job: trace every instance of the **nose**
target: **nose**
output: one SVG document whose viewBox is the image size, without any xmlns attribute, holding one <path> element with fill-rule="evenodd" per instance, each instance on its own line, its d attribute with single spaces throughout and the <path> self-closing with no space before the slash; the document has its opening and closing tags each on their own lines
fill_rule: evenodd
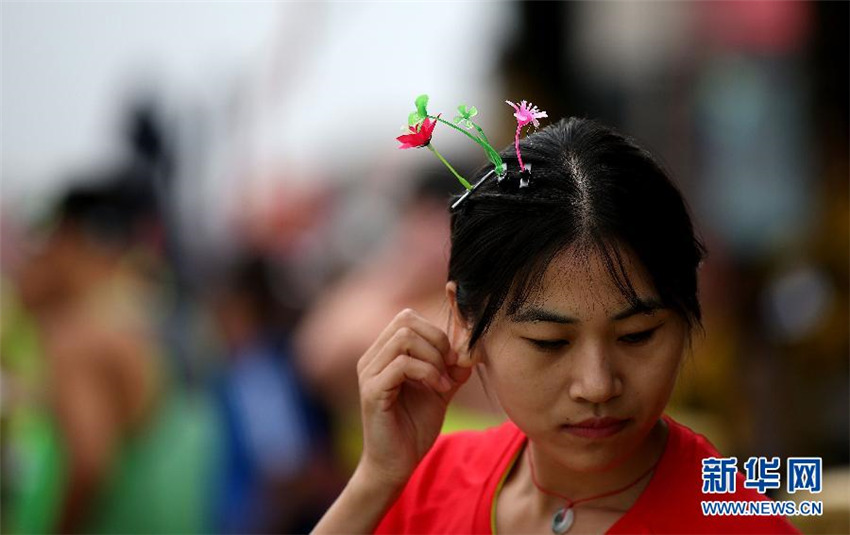
<svg viewBox="0 0 850 535">
<path fill-rule="evenodd" d="M 587 343 L 585 347 L 577 348 L 572 355 L 573 359 L 569 396 L 576 401 L 583 401 L 597 404 L 606 402 L 622 394 L 622 379 L 616 371 L 603 343 L 593 344 Z"/>
</svg>

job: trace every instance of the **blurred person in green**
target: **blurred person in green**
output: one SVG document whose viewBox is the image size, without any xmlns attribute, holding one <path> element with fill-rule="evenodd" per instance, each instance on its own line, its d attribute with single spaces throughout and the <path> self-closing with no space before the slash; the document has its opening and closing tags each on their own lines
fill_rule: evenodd
<svg viewBox="0 0 850 535">
<path fill-rule="evenodd" d="M 4 339 L 3 377 L 35 388 L 35 392 L 10 419 L 12 435 L 3 437 L 9 448 L 11 487 L 5 529 L 14 533 L 136 532 L 203 531 L 199 505 L 203 479 L 193 472 L 204 458 L 197 431 L 195 440 L 186 432 L 200 425 L 181 423 L 181 408 L 163 397 L 168 377 L 155 318 L 162 305 L 156 301 L 159 261 L 146 245 L 156 241 L 158 227 L 152 192 L 136 177 L 121 171 L 107 173 L 107 180 L 70 189 L 59 202 L 53 225 L 41 246 L 24 260 L 13 280 L 19 296 L 18 324 L 3 332 L 5 338 L 32 329 L 27 348 L 17 341 L 9 353 Z"/>
<path fill-rule="evenodd" d="M 158 382 L 153 333 L 147 320 L 144 304 L 150 291 L 128 258 L 133 207 L 131 203 L 132 194 L 109 185 L 71 189 L 60 202 L 55 225 L 40 248 L 23 265 L 17 282 L 21 301 L 32 317 L 40 351 L 42 397 L 47 414 L 40 424 L 39 456 L 29 461 L 46 469 L 32 474 L 38 481 L 27 481 L 31 495 L 22 497 L 17 510 L 18 530 L 73 532 L 84 531 L 100 488 L 113 473 L 123 438 L 143 429 L 155 403 Z M 31 362 L 40 356 L 27 355 Z"/>
</svg>

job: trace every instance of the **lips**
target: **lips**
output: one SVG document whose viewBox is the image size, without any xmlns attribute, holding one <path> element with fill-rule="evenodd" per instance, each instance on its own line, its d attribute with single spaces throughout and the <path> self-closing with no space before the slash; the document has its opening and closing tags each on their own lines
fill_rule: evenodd
<svg viewBox="0 0 850 535">
<path fill-rule="evenodd" d="M 618 433 L 628 424 L 629 420 L 610 417 L 602 418 L 591 418 L 572 424 L 567 424 L 562 426 L 563 430 L 575 436 L 594 439 L 610 437 Z"/>
</svg>

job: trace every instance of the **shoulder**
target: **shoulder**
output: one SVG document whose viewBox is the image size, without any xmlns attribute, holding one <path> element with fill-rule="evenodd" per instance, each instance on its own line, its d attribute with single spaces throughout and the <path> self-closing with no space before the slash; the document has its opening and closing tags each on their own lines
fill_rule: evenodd
<svg viewBox="0 0 850 535">
<path fill-rule="evenodd" d="M 744 478 L 740 472 L 734 473 L 735 483 L 733 492 L 718 494 L 703 494 L 702 468 L 704 459 L 722 457 L 708 438 L 665 416 L 669 431 L 666 449 L 649 485 L 633 508 L 635 513 L 631 518 L 649 527 L 652 532 L 669 533 L 687 531 L 697 533 L 725 532 L 730 533 L 799 533 L 782 515 L 772 516 L 715 515 L 703 513 L 703 502 L 723 501 L 748 502 L 762 502 L 770 499 L 754 490 L 743 486 Z"/>
<path fill-rule="evenodd" d="M 514 424 L 509 421 L 499 426 L 482 431 L 464 431 L 440 436 L 414 472 L 402 493 L 379 525 L 375 533 L 444 533 L 457 532 L 472 533 L 476 524 L 482 520 L 481 515 L 489 515 L 489 501 L 486 496 L 497 487 L 501 475 L 524 440 L 524 436 Z"/>
</svg>

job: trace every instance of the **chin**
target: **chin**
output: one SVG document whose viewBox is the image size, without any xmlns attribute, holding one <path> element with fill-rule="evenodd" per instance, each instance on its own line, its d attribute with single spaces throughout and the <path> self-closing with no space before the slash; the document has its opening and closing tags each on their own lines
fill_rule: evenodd
<svg viewBox="0 0 850 535">
<path fill-rule="evenodd" d="M 633 422 L 616 435 L 599 440 L 568 437 L 570 444 L 563 448 L 561 456 L 565 466 L 575 471 L 587 473 L 604 472 L 616 468 L 624 463 L 638 450 L 642 441 L 647 436 Z"/>
<path fill-rule="evenodd" d="M 631 451 L 619 450 L 609 450 L 607 451 L 585 452 L 584 453 L 571 455 L 569 462 L 564 464 L 574 471 L 585 473 L 597 473 L 606 472 L 616 468 L 622 464 L 630 457 Z"/>
</svg>

